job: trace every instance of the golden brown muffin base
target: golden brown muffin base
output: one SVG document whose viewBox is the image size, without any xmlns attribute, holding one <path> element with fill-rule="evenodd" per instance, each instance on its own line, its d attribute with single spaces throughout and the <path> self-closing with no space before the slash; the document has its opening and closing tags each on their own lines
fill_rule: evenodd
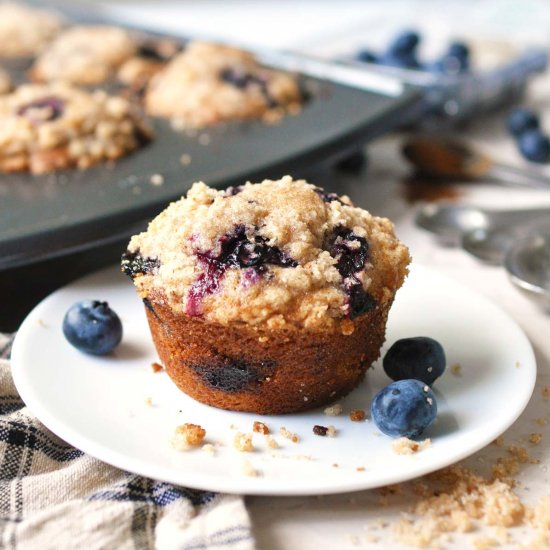
<svg viewBox="0 0 550 550">
<path fill-rule="evenodd" d="M 325 405 L 347 394 L 360 383 L 366 371 L 379 356 L 385 336 L 385 328 L 391 300 L 379 306 L 352 322 L 355 329 L 349 336 L 335 331 L 281 330 L 268 330 L 244 324 L 221 325 L 207 322 L 201 318 L 174 313 L 162 295 L 145 300 L 147 318 L 158 354 L 167 372 L 179 389 L 200 402 L 223 409 L 264 414 L 278 414 L 296 412 Z"/>
</svg>

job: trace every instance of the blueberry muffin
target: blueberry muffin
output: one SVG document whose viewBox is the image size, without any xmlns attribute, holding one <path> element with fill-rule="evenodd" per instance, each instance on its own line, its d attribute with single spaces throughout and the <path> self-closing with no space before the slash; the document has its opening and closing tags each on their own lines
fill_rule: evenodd
<svg viewBox="0 0 550 550">
<path fill-rule="evenodd" d="M 270 121 L 278 118 L 287 111 L 294 111 L 299 107 L 301 99 L 299 87 L 294 77 L 288 74 L 264 68 L 259 65 L 252 54 L 236 48 L 216 44 L 194 41 L 187 45 L 184 51 L 173 59 L 162 71 L 151 80 L 146 92 L 145 103 L 147 112 L 154 116 L 171 118 L 180 126 L 186 128 L 198 128 L 210 126 L 225 121 L 261 118 Z"/>
<path fill-rule="evenodd" d="M 321 406 L 350 392 L 362 379 L 366 370 L 379 356 L 390 306 L 406 275 L 410 259 L 407 248 L 395 237 L 392 223 L 355 206 L 347 199 L 286 175 L 282 180 L 243 185 L 219 191 L 196 182 L 185 197 L 173 203 L 150 223 L 147 231 L 133 237 L 122 261 L 123 270 L 131 276 L 143 301 L 156 349 L 168 373 L 179 388 L 197 400 L 221 408 L 265 414 L 286 413 Z"/>
<path fill-rule="evenodd" d="M 34 56 L 55 37 L 61 30 L 64 23 L 62 18 L 52 11 L 33 8 L 13 2 L 0 2 L 0 57 L 13 58 Z"/>
<path fill-rule="evenodd" d="M 137 43 L 133 35 L 124 29 L 111 26 L 74 26 L 61 34 L 45 49 L 37 59 L 31 69 L 30 74 L 31 79 L 36 82 L 45 82 L 60 81 L 68 84 L 89 85 L 100 84 L 113 77 L 120 65 L 133 56 L 137 50 Z"/>
<path fill-rule="evenodd" d="M 48 85 L 29 84 L 20 86 L 12 93 L 0 96 L 0 172 L 26 171 L 39 174 L 75 167 L 83 169 L 103 161 L 116 159 L 131 152 L 150 138 L 150 132 L 142 118 L 127 100 L 98 91 L 90 93 L 60 83 Z"/>
<path fill-rule="evenodd" d="M 117 72 L 117 79 L 122 83 L 130 87 L 141 94 L 151 78 L 167 65 L 167 63 L 181 50 L 182 45 L 173 39 L 167 38 L 159 38 L 157 39 L 150 39 L 141 41 L 135 54 L 121 65 Z"/>
</svg>

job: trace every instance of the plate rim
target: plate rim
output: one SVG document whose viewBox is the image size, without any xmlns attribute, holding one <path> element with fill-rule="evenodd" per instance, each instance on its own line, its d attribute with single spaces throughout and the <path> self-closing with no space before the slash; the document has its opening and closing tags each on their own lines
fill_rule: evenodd
<svg viewBox="0 0 550 550">
<path fill-rule="evenodd" d="M 50 300 L 54 300 L 67 289 L 107 273 L 114 270 L 115 266 L 111 266 L 86 275 L 53 292 L 33 308 L 23 322 L 14 340 L 12 351 L 12 373 L 15 385 L 24 404 L 31 395 L 29 410 L 51 431 L 69 444 L 98 459 L 120 469 L 158 480 L 199 490 L 238 494 L 262 496 L 306 496 L 345 493 L 371 489 L 417 478 L 460 461 L 482 449 L 511 426 L 524 411 L 531 398 L 535 387 L 537 370 L 535 353 L 528 337 L 514 318 L 487 297 L 456 280 L 431 268 L 422 265 L 414 264 L 410 269 L 417 276 L 428 273 L 447 284 L 458 287 L 476 299 L 484 308 L 488 308 L 502 317 L 516 332 L 522 341 L 529 356 L 529 368 L 523 368 L 522 372 L 529 377 L 523 387 L 521 403 L 517 404 L 513 415 L 497 419 L 490 433 L 462 451 L 453 451 L 451 459 L 442 458 L 422 465 L 422 461 L 415 461 L 414 472 L 404 471 L 400 474 L 381 476 L 373 483 L 355 476 L 350 476 L 344 480 L 335 478 L 329 486 L 317 487 L 310 483 L 309 488 L 298 485 L 292 487 L 286 486 L 275 488 L 271 479 L 271 487 L 267 489 L 257 482 L 263 478 L 238 478 L 239 487 L 237 491 L 231 475 L 221 478 L 212 478 L 201 473 L 194 473 L 191 479 L 182 480 L 179 476 L 167 475 L 169 468 L 152 464 L 145 465 L 133 456 L 122 456 L 116 451 L 112 451 L 103 444 L 88 438 L 58 418 L 39 402 L 34 401 L 33 396 L 34 390 L 24 376 L 19 358 L 23 353 L 25 335 L 36 326 L 36 317 L 42 309 L 47 306 Z"/>
</svg>

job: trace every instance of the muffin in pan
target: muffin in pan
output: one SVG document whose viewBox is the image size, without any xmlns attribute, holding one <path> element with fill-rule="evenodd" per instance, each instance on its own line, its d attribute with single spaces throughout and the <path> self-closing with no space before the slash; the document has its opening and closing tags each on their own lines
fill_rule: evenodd
<svg viewBox="0 0 550 550">
<path fill-rule="evenodd" d="M 198 41 L 193 41 L 158 74 L 150 81 L 145 94 L 145 108 L 150 115 L 172 119 L 178 128 L 201 128 L 232 120 L 261 119 L 269 121 L 278 119 L 286 112 L 298 111 L 302 98 L 298 83 L 292 75 L 260 66 L 252 54 L 230 46 Z"/>
<path fill-rule="evenodd" d="M 117 159 L 133 151 L 150 139 L 151 133 L 143 118 L 129 101 L 123 98 L 109 95 L 102 91 L 91 93 L 62 84 L 42 85 L 27 84 L 18 87 L 14 92 L 0 96 L 0 172 L 28 171 L 39 174 L 75 167 L 83 169 L 104 161 Z"/>
<path fill-rule="evenodd" d="M 352 205 L 347 197 L 338 197 L 304 181 L 285 176 L 282 180 L 243 185 L 219 192 L 201 183 L 194 184 L 185 198 L 173 203 L 150 223 L 147 231 L 133 237 L 122 261 L 124 271 L 131 276 L 144 303 L 155 346 L 168 373 L 179 388 L 197 400 L 221 408 L 267 414 L 295 412 L 325 404 L 350 392 L 362 379 L 367 369 L 378 357 L 384 340 L 387 317 L 396 292 L 405 279 L 410 258 L 407 248 L 396 238 L 391 222 Z"/>
<path fill-rule="evenodd" d="M 84 85 L 95 85 L 103 83 L 114 76 L 118 68 L 126 61 L 136 54 L 138 47 L 137 39 L 132 33 L 120 27 L 100 26 L 74 26 L 61 33 L 37 58 L 30 70 L 30 78 L 36 82 L 48 82 L 59 81 L 67 84 Z"/>
<path fill-rule="evenodd" d="M 38 53 L 63 29 L 64 19 L 53 11 L 35 8 L 14 2 L 0 2 L 0 57 L 10 58 L 31 57 Z"/>
</svg>

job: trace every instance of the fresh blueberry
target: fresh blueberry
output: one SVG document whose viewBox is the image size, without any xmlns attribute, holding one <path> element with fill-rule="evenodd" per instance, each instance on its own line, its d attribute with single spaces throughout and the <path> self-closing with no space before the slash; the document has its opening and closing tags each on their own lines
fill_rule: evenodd
<svg viewBox="0 0 550 550">
<path fill-rule="evenodd" d="M 370 51 L 365 49 L 362 49 L 357 52 L 356 57 L 357 61 L 359 61 L 365 63 L 377 63 L 378 59 L 377 55 Z"/>
<path fill-rule="evenodd" d="M 118 316 L 109 306 L 107 302 L 92 300 L 84 300 L 73 305 L 64 316 L 62 328 L 66 339 L 76 348 L 83 352 L 95 355 L 104 355 L 113 350 L 120 342 L 122 338 L 122 325 Z"/>
<path fill-rule="evenodd" d="M 469 58 L 470 54 L 470 50 L 468 46 L 463 42 L 455 41 L 450 44 L 448 48 L 448 54 L 465 59 Z"/>
<path fill-rule="evenodd" d="M 389 349 L 383 359 L 383 367 L 387 375 L 394 380 L 415 379 L 431 386 L 444 372 L 446 365 L 446 359 L 444 349 L 439 342 L 429 337 L 421 336 L 397 340 Z"/>
<path fill-rule="evenodd" d="M 538 129 L 531 129 L 521 134 L 518 139 L 518 144 L 521 154 L 528 160 L 539 163 L 546 163 L 550 161 L 550 139 Z"/>
<path fill-rule="evenodd" d="M 521 136 L 525 132 L 529 130 L 539 129 L 539 120 L 536 114 L 530 109 L 521 107 L 517 107 L 510 112 L 507 119 L 507 126 L 510 133 L 517 137 Z"/>
<path fill-rule="evenodd" d="M 371 415 L 376 425 L 384 434 L 394 437 L 402 437 L 415 438 L 421 435 L 435 420 L 437 413 L 437 405 L 434 393 L 427 385 L 417 380 L 409 379 L 391 383 L 376 394 L 371 405 Z"/>
<path fill-rule="evenodd" d="M 394 38 L 388 49 L 388 53 L 390 53 L 398 56 L 402 56 L 408 54 L 414 54 L 420 41 L 420 37 L 418 33 L 414 31 L 403 31 Z"/>
<path fill-rule="evenodd" d="M 466 44 L 459 42 L 455 42 L 450 44 L 447 51 L 441 58 L 431 65 L 428 68 L 434 72 L 446 74 L 456 74 L 466 72 L 470 69 L 470 54 L 468 46 Z"/>
</svg>

